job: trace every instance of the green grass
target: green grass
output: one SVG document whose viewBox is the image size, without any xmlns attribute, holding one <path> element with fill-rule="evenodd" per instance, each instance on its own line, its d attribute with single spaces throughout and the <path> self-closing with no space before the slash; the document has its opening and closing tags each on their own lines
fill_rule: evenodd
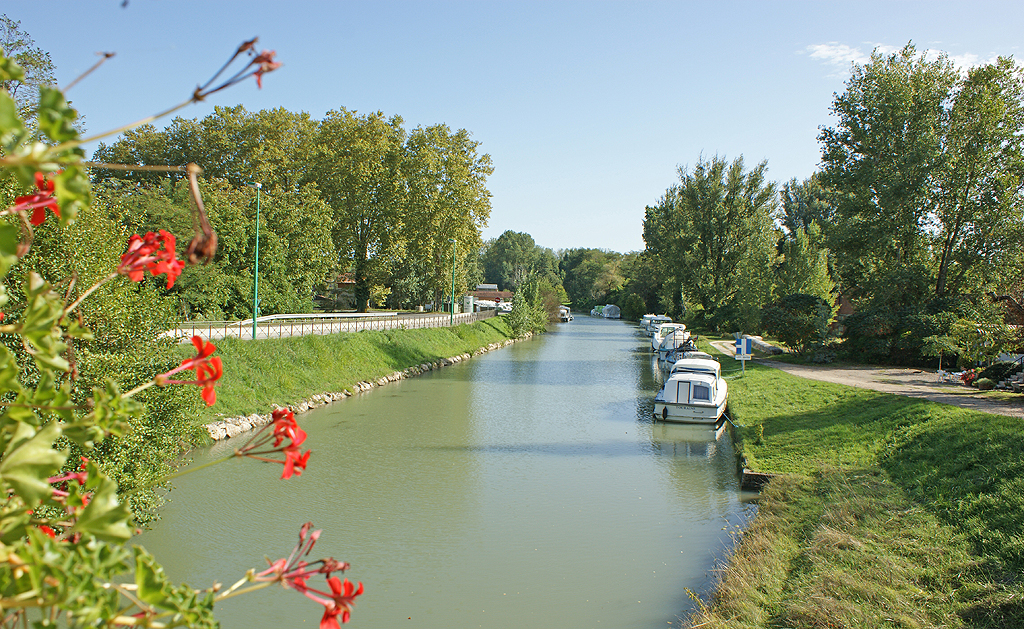
<svg viewBox="0 0 1024 629">
<path fill-rule="evenodd" d="M 726 567 L 712 605 L 690 619 L 694 626 L 768 628 L 797 627 L 1024 627 L 1024 477 L 1021 421 L 940 404 L 799 378 L 760 365 L 748 365 L 746 377 L 730 379 L 730 409 L 736 424 L 737 449 L 754 471 L 778 474 L 761 498 L 758 516 L 743 535 Z"/>
<path fill-rule="evenodd" d="M 217 387 L 217 403 L 201 412 L 200 421 L 205 423 L 218 418 L 268 412 L 273 404 L 283 405 L 294 404 L 321 393 L 348 390 L 357 382 L 376 379 L 411 366 L 473 351 L 491 343 L 503 341 L 513 336 L 501 316 L 479 322 L 447 328 L 359 332 L 252 341 L 225 339 L 217 342 L 217 355 L 221 356 L 225 372 Z"/>
</svg>

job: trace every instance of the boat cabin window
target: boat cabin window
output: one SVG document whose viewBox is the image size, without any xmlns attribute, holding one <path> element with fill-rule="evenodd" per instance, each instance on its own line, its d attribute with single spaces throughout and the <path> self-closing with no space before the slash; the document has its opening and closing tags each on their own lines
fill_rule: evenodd
<svg viewBox="0 0 1024 629">
<path fill-rule="evenodd" d="M 711 401 L 711 389 L 708 385 L 695 383 L 692 387 L 691 398 L 695 400 Z"/>
</svg>

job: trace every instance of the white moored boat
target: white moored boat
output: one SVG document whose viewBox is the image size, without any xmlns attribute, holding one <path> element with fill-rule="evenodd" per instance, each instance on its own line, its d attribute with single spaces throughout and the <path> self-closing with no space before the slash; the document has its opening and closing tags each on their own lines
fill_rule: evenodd
<svg viewBox="0 0 1024 629">
<path fill-rule="evenodd" d="M 665 384 L 654 399 L 654 418 L 666 421 L 685 423 L 716 424 L 720 422 L 726 408 L 728 397 L 728 384 L 721 376 L 721 364 L 712 359 L 700 358 L 683 358 L 676 362 Z"/>
<path fill-rule="evenodd" d="M 652 337 L 651 341 L 652 351 L 657 352 L 661 341 L 669 334 L 678 328 L 685 330 L 685 325 L 680 323 L 663 323 L 659 324 L 652 324 Z"/>
<path fill-rule="evenodd" d="M 690 334 L 685 325 L 680 323 L 666 323 L 660 325 L 652 340 L 652 348 L 662 360 L 666 359 L 669 354 L 676 351 L 690 343 Z"/>
<path fill-rule="evenodd" d="M 656 327 L 665 323 L 671 323 L 671 318 L 665 315 L 645 314 L 640 322 L 640 326 L 649 337 L 653 335 Z"/>
</svg>

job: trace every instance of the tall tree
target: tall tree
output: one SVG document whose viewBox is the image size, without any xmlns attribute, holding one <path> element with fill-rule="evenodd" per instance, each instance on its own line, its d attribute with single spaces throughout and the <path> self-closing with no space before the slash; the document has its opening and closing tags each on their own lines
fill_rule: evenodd
<svg viewBox="0 0 1024 629">
<path fill-rule="evenodd" d="M 937 190 L 932 204 L 937 264 L 935 292 L 938 297 L 957 293 L 974 274 L 977 284 L 986 284 L 1008 272 L 1020 259 L 1019 253 L 1024 244 L 1024 205 L 1021 193 L 1024 179 L 1024 75 L 1011 59 L 999 58 L 995 63 L 971 69 L 957 87 L 949 115 L 943 145 L 943 161 L 937 172 Z"/>
<path fill-rule="evenodd" d="M 745 304 L 754 312 L 770 298 L 770 270 L 776 239 L 773 220 L 776 205 L 776 191 L 774 183 L 766 181 L 767 162 L 762 162 L 749 172 L 745 171 L 742 156 L 730 163 L 717 156 L 709 161 L 702 160 L 691 170 L 681 167 L 679 171 L 680 183 L 670 188 L 657 206 L 648 208 L 645 220 L 644 235 L 649 248 L 669 265 L 670 272 L 680 286 L 683 300 L 699 307 L 710 324 L 716 327 L 727 323 L 724 306 L 733 310 Z"/>
<path fill-rule="evenodd" d="M 804 294 L 816 297 L 829 304 L 835 303 L 834 293 L 836 286 L 830 274 L 829 253 L 822 243 L 822 238 L 817 222 L 812 221 L 805 229 L 797 229 L 779 242 L 779 257 L 775 266 L 776 283 L 775 294 L 779 299 L 794 294 Z"/>
<path fill-rule="evenodd" d="M 55 68 L 49 53 L 37 47 L 31 36 L 21 28 L 21 21 L 14 21 L 4 14 L 0 18 L 0 48 L 5 56 L 19 65 L 24 71 L 24 80 L 8 80 L 0 81 L 0 89 L 4 90 L 14 99 L 22 118 L 30 123 L 35 117 L 35 109 L 38 102 L 40 86 L 55 85 L 54 72 Z"/>
<path fill-rule="evenodd" d="M 454 255 L 456 287 L 465 287 L 482 242 L 480 231 L 486 224 L 490 214 L 490 193 L 486 187 L 486 179 L 493 171 L 489 155 L 478 153 L 479 142 L 474 141 L 466 130 L 452 132 L 448 126 L 439 124 L 424 128 L 420 127 L 410 132 L 406 145 L 406 160 L 403 168 L 408 186 L 408 197 L 403 215 L 407 231 L 407 255 L 419 261 L 416 267 L 423 271 L 423 288 L 433 295 L 434 303 L 439 303 L 443 293 L 450 289 Z"/>
<path fill-rule="evenodd" d="M 617 252 L 588 248 L 564 250 L 559 265 L 565 291 L 575 310 L 585 310 L 596 305 L 608 303 L 613 294 L 620 290 L 626 281 L 622 270 L 623 255 Z"/>
<path fill-rule="evenodd" d="M 350 262 L 355 281 L 356 310 L 363 312 L 367 311 L 372 287 L 388 271 L 388 264 L 402 248 L 405 229 L 402 212 L 408 195 L 404 174 L 406 132 L 398 115 L 387 119 L 381 111 L 362 116 L 343 108 L 329 112 L 319 124 L 310 151 L 310 162 L 305 181 L 316 184 L 334 211 L 333 240 L 343 262 Z"/>
<path fill-rule="evenodd" d="M 146 125 L 127 132 L 110 145 L 101 144 L 94 153 L 93 161 L 126 164 L 178 166 L 192 162 L 204 167 L 203 177 L 224 179 L 237 186 L 250 182 L 261 182 L 265 191 L 295 189 L 305 170 L 307 154 L 316 125 L 307 113 L 294 113 L 281 108 L 251 112 L 240 105 L 233 107 L 216 106 L 213 113 L 200 120 L 175 118 L 165 130 L 158 130 L 152 125 Z M 152 183 L 167 179 L 176 180 L 183 176 L 179 173 L 158 173 L 143 171 L 119 171 L 96 169 L 94 179 L 99 180 L 113 178 Z"/>
<path fill-rule="evenodd" d="M 877 279 L 879 265 L 892 269 L 913 264 L 925 254 L 928 242 L 923 228 L 928 218 L 928 201 L 934 182 L 934 174 L 942 159 L 943 132 L 946 122 L 946 103 L 958 74 L 945 55 L 931 61 L 909 44 L 891 56 L 874 51 L 868 64 L 855 65 L 844 93 L 836 96 L 831 109 L 838 119 L 837 126 L 823 130 L 819 137 L 822 147 L 821 183 L 833 192 L 840 226 L 834 246 L 840 249 L 845 283 L 862 283 L 872 275 Z"/>
<path fill-rule="evenodd" d="M 812 222 L 817 224 L 820 229 L 825 229 L 832 225 L 835 219 L 832 205 L 828 200 L 826 190 L 820 185 L 819 176 L 816 172 L 802 182 L 798 182 L 795 178 L 784 184 L 780 192 L 782 216 L 780 217 L 782 225 L 789 236 L 800 230 L 807 231 Z"/>
<path fill-rule="evenodd" d="M 540 260 L 540 251 L 531 235 L 527 233 L 507 230 L 489 244 L 483 257 L 484 262 L 485 276 L 489 282 L 497 283 L 502 290 L 515 290 L 522 284 L 536 274 Z"/>
</svg>

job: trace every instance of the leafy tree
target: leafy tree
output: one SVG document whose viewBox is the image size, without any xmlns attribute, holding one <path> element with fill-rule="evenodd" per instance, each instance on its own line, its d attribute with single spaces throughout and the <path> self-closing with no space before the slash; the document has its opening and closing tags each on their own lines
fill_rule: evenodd
<svg viewBox="0 0 1024 629">
<path fill-rule="evenodd" d="M 539 262 L 539 249 L 530 234 L 507 230 L 487 246 L 483 259 L 485 276 L 490 282 L 498 284 L 500 290 L 515 290 L 536 274 Z"/>
<path fill-rule="evenodd" d="M 49 53 L 35 46 L 35 42 L 29 34 L 21 29 L 21 22 L 11 19 L 4 13 L 0 18 L 0 48 L 5 56 L 19 65 L 23 71 L 23 75 L 18 78 L 6 78 L 0 81 L 0 89 L 8 93 L 14 100 L 21 116 L 30 126 L 35 118 L 35 111 L 39 98 L 39 87 L 56 85 L 54 74 L 55 68 Z"/>
<path fill-rule="evenodd" d="M 420 270 L 423 292 L 432 295 L 436 304 L 451 283 L 452 255 L 456 256 L 456 287 L 464 287 L 470 284 L 469 275 L 475 270 L 476 254 L 481 245 L 480 231 L 490 216 L 490 193 L 486 187 L 486 177 L 493 172 L 489 155 L 478 153 L 479 142 L 474 141 L 466 130 L 452 131 L 445 125 L 434 125 L 429 127 L 413 129 L 406 143 L 405 174 L 408 184 L 408 193 L 404 221 L 407 231 L 406 258 L 413 257 L 418 261 L 414 264 L 398 264 L 406 268 L 413 267 Z"/>
<path fill-rule="evenodd" d="M 925 232 L 934 174 L 942 161 L 943 133 L 947 116 L 945 106 L 957 78 L 954 66 L 944 55 L 932 61 L 909 44 L 888 57 L 876 50 L 866 65 L 855 65 L 844 93 L 836 96 L 831 109 L 838 119 L 837 127 L 824 129 L 818 138 L 822 145 L 821 183 L 832 192 L 839 224 L 832 245 L 843 262 L 841 273 L 845 284 L 869 287 L 878 276 L 877 268 L 916 264 L 926 254 L 928 242 Z"/>
<path fill-rule="evenodd" d="M 693 169 L 679 168 L 680 184 L 673 186 L 656 206 L 647 208 L 644 227 L 644 237 L 649 251 L 666 263 L 666 273 L 680 288 L 683 302 L 698 306 L 703 320 L 716 329 L 732 326 L 754 327 L 758 308 L 770 297 L 770 271 L 776 237 L 772 221 L 775 208 L 775 185 L 766 181 L 767 162 L 763 162 L 747 173 L 744 169 L 742 156 L 729 164 L 717 156 L 710 161 L 701 160 Z"/>
<path fill-rule="evenodd" d="M 935 293 L 938 297 L 997 281 L 1019 262 L 1018 252 L 1024 247 L 1024 219 L 1021 193 L 1024 181 L 1024 75 L 1010 58 L 999 58 L 995 63 L 971 69 L 956 88 L 944 136 L 942 162 L 936 173 L 937 189 L 932 203 L 937 261 Z"/>
<path fill-rule="evenodd" d="M 796 294 L 811 294 L 830 303 L 834 302 L 835 283 L 831 277 L 829 266 L 828 251 L 822 245 L 823 238 L 816 222 L 812 221 L 806 228 L 799 228 L 788 237 L 781 240 L 779 246 L 779 259 L 775 266 L 776 280 L 775 293 L 781 296 Z"/>
<path fill-rule="evenodd" d="M 559 272 L 562 277 L 562 284 L 569 299 L 577 310 L 586 310 L 596 305 L 607 303 L 611 297 L 621 289 L 626 281 L 622 274 L 621 265 L 623 256 L 619 253 L 597 249 L 571 249 L 563 252 L 559 264 Z"/>
<path fill-rule="evenodd" d="M 331 239 L 331 210 L 320 198 L 314 186 L 305 186 L 297 190 L 262 193 L 260 201 L 260 314 L 311 312 L 314 287 L 326 279 L 336 260 Z M 255 253 L 255 189 L 235 187 L 223 180 L 200 181 L 200 186 L 210 220 L 217 228 L 219 242 L 217 254 L 211 264 L 192 268 L 180 278 L 171 292 L 178 300 L 180 317 L 188 319 L 248 318 L 252 316 L 252 296 Z M 167 182 L 158 189 L 137 191 L 129 183 L 108 182 L 101 190 L 118 206 L 123 222 L 134 231 L 154 231 L 162 227 L 175 234 L 183 243 L 192 230 L 189 206 L 191 202 L 184 184 Z"/>
<path fill-rule="evenodd" d="M 200 120 L 177 118 L 163 131 L 152 125 L 145 125 L 124 133 L 111 145 L 101 144 L 93 154 L 94 161 L 107 163 L 176 166 L 192 163 L 202 165 L 204 178 L 223 178 L 237 187 L 249 182 L 261 182 L 265 191 L 272 192 L 277 188 L 292 190 L 300 183 L 306 168 L 307 151 L 317 126 L 307 113 L 293 113 L 281 108 L 253 113 L 240 105 L 233 107 L 216 106 L 213 114 Z M 149 183 L 182 179 L 182 173 L 159 173 L 148 171 L 122 171 L 97 168 L 94 180 L 119 179 Z"/>
<path fill-rule="evenodd" d="M 802 182 L 798 182 L 795 178 L 785 184 L 780 192 L 782 216 L 780 218 L 787 235 L 792 235 L 799 231 L 807 231 L 812 223 L 816 223 L 819 228 L 832 225 L 835 219 L 833 207 L 827 196 L 827 191 L 820 185 L 819 176 L 816 172 Z"/>
<path fill-rule="evenodd" d="M 379 284 L 388 271 L 388 263 L 396 258 L 403 248 L 403 213 L 408 191 L 402 170 L 404 165 L 406 133 L 398 116 L 387 118 L 380 112 L 362 116 L 343 108 L 329 112 L 318 125 L 310 155 L 310 165 L 304 182 L 316 184 L 334 213 L 333 241 L 341 259 L 351 262 L 355 283 L 356 309 L 361 312 L 367 311 L 372 285 Z"/>
</svg>

